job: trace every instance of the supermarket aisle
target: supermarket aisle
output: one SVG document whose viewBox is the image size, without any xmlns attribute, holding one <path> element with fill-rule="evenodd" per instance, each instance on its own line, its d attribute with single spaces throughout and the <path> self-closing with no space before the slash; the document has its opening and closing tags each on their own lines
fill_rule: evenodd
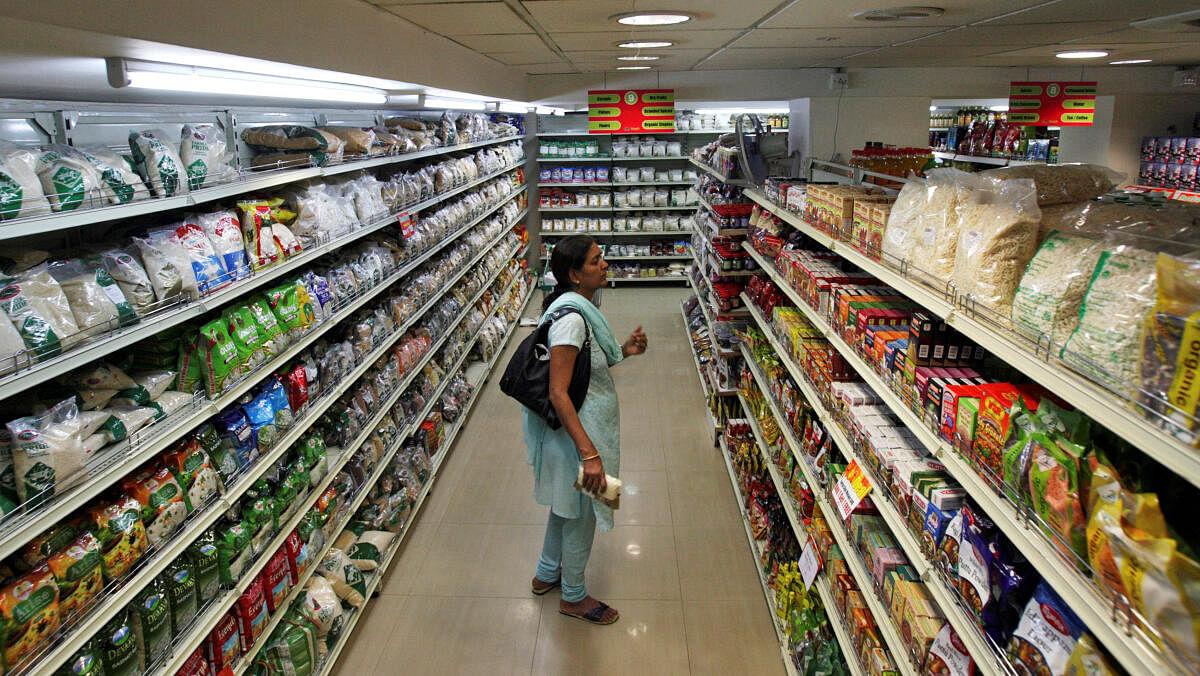
<svg viewBox="0 0 1200 676">
<path fill-rule="evenodd" d="M 534 503 L 517 406 L 500 392 L 495 378 L 489 382 L 406 544 L 337 667 L 339 674 L 433 674 L 488 673 L 530 674 L 731 673 L 773 674 L 783 672 L 779 650 L 726 471 L 705 430 L 703 404 L 679 309 L 683 289 L 605 289 L 601 307 L 621 339 L 640 322 L 651 340 L 649 353 L 615 368 L 622 413 L 622 475 L 626 488 L 613 532 L 597 535 L 588 572 L 588 592 L 618 608 L 622 617 L 614 626 L 596 627 L 558 614 L 558 591 L 537 598 L 528 586 L 542 541 L 547 509 Z"/>
</svg>

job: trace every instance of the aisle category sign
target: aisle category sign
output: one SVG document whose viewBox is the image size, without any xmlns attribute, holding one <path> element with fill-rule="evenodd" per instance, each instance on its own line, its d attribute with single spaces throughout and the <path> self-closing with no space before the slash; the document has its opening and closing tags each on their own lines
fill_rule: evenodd
<svg viewBox="0 0 1200 676">
<path fill-rule="evenodd" d="M 831 491 L 836 507 L 842 520 L 845 521 L 873 487 L 855 459 L 847 465 L 845 472 L 838 478 Z"/>
<path fill-rule="evenodd" d="M 669 133 L 675 131 L 674 89 L 654 89 L 650 90 L 592 90 L 588 92 L 589 116 L 589 132 L 595 134 L 632 133 Z"/>
<path fill-rule="evenodd" d="M 1011 124 L 1026 126 L 1092 126 L 1094 121 L 1097 82 L 1042 82 L 1011 82 L 1007 121 Z"/>
</svg>

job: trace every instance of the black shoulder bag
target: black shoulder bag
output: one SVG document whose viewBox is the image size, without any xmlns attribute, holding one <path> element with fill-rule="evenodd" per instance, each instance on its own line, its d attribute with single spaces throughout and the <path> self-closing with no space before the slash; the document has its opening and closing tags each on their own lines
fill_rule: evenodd
<svg viewBox="0 0 1200 676">
<path fill-rule="evenodd" d="M 564 307 L 553 314 L 518 345 L 500 380 L 501 391 L 527 407 L 544 420 L 551 429 L 560 429 L 561 422 L 549 399 L 550 354 L 549 331 L 553 322 L 570 313 L 582 314 L 576 308 Z M 587 393 L 591 371 L 590 330 L 584 317 L 586 337 L 575 363 L 568 391 L 569 398 L 577 410 L 581 407 Z"/>
</svg>

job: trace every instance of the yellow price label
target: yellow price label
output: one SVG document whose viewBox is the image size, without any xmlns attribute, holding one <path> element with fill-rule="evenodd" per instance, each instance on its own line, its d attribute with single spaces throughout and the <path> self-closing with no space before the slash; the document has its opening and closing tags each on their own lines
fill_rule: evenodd
<svg viewBox="0 0 1200 676">
<path fill-rule="evenodd" d="M 1041 86 L 1031 85 L 1020 85 L 1018 86 L 1010 86 L 1010 95 L 1025 96 L 1039 96 L 1043 94 L 1043 89 Z"/>
<path fill-rule="evenodd" d="M 1010 99 L 1009 104 L 1010 111 L 1015 109 L 1024 110 L 1031 110 L 1040 108 L 1042 104 L 1040 99 Z"/>
<path fill-rule="evenodd" d="M 619 121 L 615 120 L 589 120 L 589 131 L 603 132 L 612 131 L 619 131 L 621 126 Z"/>
<path fill-rule="evenodd" d="M 1064 99 L 1061 106 L 1065 109 L 1086 110 L 1095 110 L 1095 103 L 1094 99 Z"/>
<path fill-rule="evenodd" d="M 589 110 L 589 118 L 616 117 L 620 117 L 620 109 L 615 107 L 591 107 Z"/>
<path fill-rule="evenodd" d="M 644 93 L 641 98 L 643 103 L 674 103 L 674 93 L 659 92 L 657 93 Z"/>
<path fill-rule="evenodd" d="M 1094 120 L 1094 113 L 1064 113 L 1061 117 L 1061 121 L 1064 123 L 1077 124 L 1092 124 Z"/>
<path fill-rule="evenodd" d="M 620 102 L 620 96 L 617 94 L 589 94 L 588 99 L 589 105 L 594 104 L 616 104 Z"/>
<path fill-rule="evenodd" d="M 1009 112 L 1007 119 L 1009 123 L 1018 125 L 1027 124 L 1032 124 L 1037 123 L 1040 119 L 1040 115 L 1036 113 L 1023 113 Z"/>
</svg>

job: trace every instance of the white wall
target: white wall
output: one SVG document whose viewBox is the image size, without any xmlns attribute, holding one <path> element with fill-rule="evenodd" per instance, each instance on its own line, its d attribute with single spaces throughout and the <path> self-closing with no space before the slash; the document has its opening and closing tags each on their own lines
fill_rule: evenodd
<svg viewBox="0 0 1200 676">
<path fill-rule="evenodd" d="M 1197 132 L 1193 130 L 1194 118 L 1200 111 L 1200 93 L 1193 90 L 1176 90 L 1181 93 L 1162 93 L 1122 96 L 1117 96 L 1112 121 L 1112 133 L 1109 141 L 1107 165 L 1126 174 L 1127 180 L 1134 181 L 1138 172 L 1141 141 L 1143 136 L 1196 136 Z"/>
</svg>

